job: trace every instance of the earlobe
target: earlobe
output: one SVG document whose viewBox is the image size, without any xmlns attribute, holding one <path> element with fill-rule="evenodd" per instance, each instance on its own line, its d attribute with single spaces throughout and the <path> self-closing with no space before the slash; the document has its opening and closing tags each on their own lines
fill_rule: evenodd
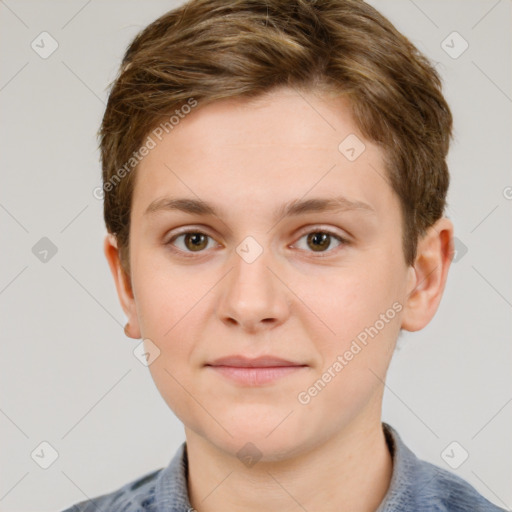
<svg viewBox="0 0 512 512">
<path fill-rule="evenodd" d="M 422 329 L 429 323 L 435 314 L 440 303 L 447 279 L 448 272 L 453 256 L 453 224 L 448 218 L 443 217 L 430 227 L 425 235 L 418 243 L 417 255 L 414 267 L 410 268 L 412 278 L 408 282 L 413 284 L 407 289 L 407 294 L 404 302 L 405 306 L 401 326 L 404 330 L 415 331 Z"/>
<path fill-rule="evenodd" d="M 135 301 L 130 278 L 126 273 L 121 263 L 117 241 L 116 237 L 109 232 L 104 239 L 104 252 L 110 268 L 115 284 L 118 296 L 123 310 L 128 318 L 128 323 L 125 329 L 125 334 L 129 337 L 135 339 L 140 339 L 141 337 Z"/>
</svg>

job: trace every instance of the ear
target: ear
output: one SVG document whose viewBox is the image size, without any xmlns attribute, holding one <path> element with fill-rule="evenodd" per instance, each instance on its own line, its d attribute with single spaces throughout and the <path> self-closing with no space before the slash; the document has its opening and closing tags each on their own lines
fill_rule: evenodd
<svg viewBox="0 0 512 512">
<path fill-rule="evenodd" d="M 428 229 L 426 235 L 419 240 L 416 259 L 414 264 L 410 269 L 412 278 L 405 301 L 405 305 L 401 327 L 408 331 L 414 331 L 421 330 L 431 321 L 437 310 L 442 297 L 447 278 L 449 268 L 454 255 L 453 236 L 453 224 L 448 218 L 443 217 Z"/>
<path fill-rule="evenodd" d="M 126 273 L 121 264 L 116 237 L 110 233 L 105 237 L 104 244 L 104 252 L 114 279 L 119 299 L 123 310 L 128 318 L 129 325 L 125 332 L 128 337 L 135 339 L 140 339 L 141 337 L 139 324 L 134 297 L 131 285 L 131 279 Z"/>
</svg>

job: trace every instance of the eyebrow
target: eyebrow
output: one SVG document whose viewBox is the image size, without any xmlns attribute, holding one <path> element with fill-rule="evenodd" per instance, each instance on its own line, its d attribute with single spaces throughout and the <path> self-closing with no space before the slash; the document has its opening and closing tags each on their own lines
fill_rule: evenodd
<svg viewBox="0 0 512 512">
<path fill-rule="evenodd" d="M 316 212 L 335 212 L 358 211 L 376 215 L 375 209 L 368 204 L 357 200 L 351 200 L 343 196 L 339 196 L 331 198 L 315 198 L 304 200 L 293 200 L 281 206 L 273 212 L 273 218 L 274 223 L 281 218 Z M 191 214 L 200 215 L 212 215 L 222 218 L 222 212 L 218 210 L 215 206 L 204 201 L 191 198 L 175 198 L 165 197 L 152 201 L 143 214 L 151 214 L 162 211 L 180 211 Z"/>
</svg>

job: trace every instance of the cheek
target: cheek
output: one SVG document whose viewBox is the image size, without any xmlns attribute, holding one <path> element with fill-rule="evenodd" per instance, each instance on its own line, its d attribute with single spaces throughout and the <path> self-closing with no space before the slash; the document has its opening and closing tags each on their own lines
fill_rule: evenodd
<svg viewBox="0 0 512 512">
<path fill-rule="evenodd" d="M 188 386 L 190 367 L 195 346 L 203 337 L 204 307 L 209 301 L 208 292 L 215 284 L 216 275 L 205 276 L 193 271 L 190 267 L 186 269 L 177 265 L 172 265 L 161 251 L 139 255 L 138 266 L 133 272 L 134 290 L 142 336 L 151 340 L 160 349 L 160 355 L 150 366 L 151 372 L 159 388 L 164 389 L 169 396 L 180 396 L 180 383 Z"/>
<path fill-rule="evenodd" d="M 311 325 L 323 326 L 328 339 L 344 342 L 355 337 L 366 328 L 378 321 L 381 314 L 385 314 L 399 298 L 399 294 L 391 279 L 381 277 L 394 274 L 391 270 L 384 271 L 377 268 L 373 269 L 369 266 L 334 269 L 329 275 L 315 278 L 309 275 L 296 282 L 294 291 L 304 305 L 304 311 L 309 311 L 308 315 Z M 389 316 L 395 318 L 394 309 Z"/>
<path fill-rule="evenodd" d="M 318 410 L 321 415 L 329 417 L 333 424 L 337 424 L 354 415 L 363 407 L 370 403 L 376 407 L 378 402 L 377 398 L 382 391 L 382 381 L 389 365 L 400 326 L 400 315 L 401 305 L 383 282 L 375 284 L 375 279 L 362 274 L 330 281 L 328 297 L 319 296 L 315 304 L 320 317 L 336 334 L 322 335 L 317 327 L 321 324 L 316 318 L 309 334 L 314 341 L 316 352 L 320 355 L 319 368 L 301 391 L 311 399 L 309 412 Z M 335 292 L 332 287 L 339 287 L 339 292 Z"/>
<path fill-rule="evenodd" d="M 192 370 L 194 348 L 202 333 L 200 315 L 202 310 L 200 300 L 205 291 L 200 287 L 194 288 L 190 282 L 176 276 L 155 273 L 158 277 L 154 279 L 148 278 L 140 289 L 138 299 L 138 309 L 143 337 L 151 339 L 158 348 L 160 354 L 149 367 L 153 380 L 163 399 L 180 420 L 184 421 L 195 415 L 191 410 L 194 404 L 189 394 L 194 388 L 195 374 Z"/>
<path fill-rule="evenodd" d="M 340 400 L 347 405 L 351 400 L 371 392 L 380 382 L 378 377 L 383 378 L 390 361 L 399 331 L 402 306 L 398 286 L 395 280 L 397 274 L 389 268 L 365 266 L 358 270 L 356 268 L 342 269 L 324 282 L 323 288 L 314 288 L 314 293 L 309 295 L 311 307 L 317 314 L 319 318 L 311 316 L 309 336 L 315 341 L 316 350 L 321 356 L 320 377 L 330 370 L 330 374 L 325 375 L 325 380 L 333 383 L 325 397 L 331 395 L 331 400 Z M 338 395 L 334 390 L 335 388 L 349 394 Z"/>
<path fill-rule="evenodd" d="M 133 265 L 133 279 L 134 293 L 142 335 L 146 337 L 164 342 L 172 337 L 175 331 L 180 328 L 189 321 L 189 315 L 206 291 L 204 281 L 194 279 L 190 271 L 176 265 L 172 265 L 165 255 L 165 251 L 152 251 L 148 250 L 137 254 L 137 265 Z"/>
</svg>

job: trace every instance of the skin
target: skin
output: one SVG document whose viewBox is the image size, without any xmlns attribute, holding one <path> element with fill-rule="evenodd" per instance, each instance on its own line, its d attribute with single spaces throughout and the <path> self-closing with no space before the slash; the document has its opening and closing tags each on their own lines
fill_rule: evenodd
<svg viewBox="0 0 512 512">
<path fill-rule="evenodd" d="M 419 242 L 415 265 L 407 267 L 402 250 L 399 200 L 385 179 L 381 149 L 363 138 L 351 118 L 346 100 L 281 88 L 256 100 L 228 99 L 197 107 L 154 147 L 137 168 L 130 227 L 130 276 L 123 271 L 114 236 L 106 236 L 104 249 L 129 326 L 127 336 L 151 340 L 161 353 L 148 368 L 163 398 L 184 424 L 189 462 L 188 488 L 192 506 L 199 512 L 243 510 L 247 511 L 340 510 L 374 511 L 385 496 L 392 473 L 392 460 L 380 425 L 384 381 L 400 328 L 413 332 L 426 326 L 435 314 L 442 296 L 453 251 L 453 224 L 442 217 Z M 253 357 L 269 354 L 308 365 L 299 371 L 264 386 L 241 387 L 204 364 L 235 353 Z M 376 322 L 396 301 L 403 307 L 353 359 L 306 405 L 297 400 L 298 393 L 309 389 L 349 346 L 359 333 Z M 339 194 L 367 203 L 374 211 L 313 212 L 273 221 L 274 209 L 293 199 L 329 198 Z M 161 210 L 145 215 L 149 203 L 166 196 L 199 199 L 217 206 L 220 216 Z M 367 149 L 352 163 L 337 148 L 349 134 L 356 134 Z M 264 252 L 249 264 L 235 250 L 248 235 L 254 238 Z M 249 468 L 236 455 L 248 441 L 261 452 L 261 459 Z M 332 237 L 325 247 L 306 236 L 326 229 L 349 241 L 345 245 Z M 183 236 L 172 239 L 186 229 L 208 235 L 199 251 Z"/>
</svg>

